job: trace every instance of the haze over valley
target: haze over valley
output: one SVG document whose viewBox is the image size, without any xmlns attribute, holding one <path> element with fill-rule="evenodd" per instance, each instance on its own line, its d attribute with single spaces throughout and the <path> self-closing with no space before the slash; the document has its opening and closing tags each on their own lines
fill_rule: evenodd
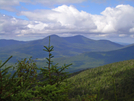
<svg viewBox="0 0 134 101">
<path fill-rule="evenodd" d="M 59 63 L 59 66 L 63 65 L 63 63 L 69 64 L 72 63 L 74 64 L 66 71 L 72 72 L 71 73 L 89 68 L 93 68 L 107 64 L 120 61 L 134 59 L 134 56 L 132 55 L 134 52 L 134 44 L 128 45 L 121 45 L 117 43 L 109 41 L 110 40 L 95 40 L 87 38 L 81 35 L 77 35 L 72 37 L 60 37 L 57 35 L 51 35 L 50 37 L 50 45 L 54 46 L 54 50 L 52 53 L 54 56 L 54 60 L 53 58 L 54 63 Z M 13 57 L 9 62 L 10 64 L 14 64 L 19 60 L 26 58 L 28 58 L 32 56 L 33 58 L 36 62 L 39 68 L 44 66 L 46 61 L 45 58 L 48 57 L 48 53 L 42 50 L 45 48 L 42 46 L 48 46 L 49 38 L 47 37 L 45 37 L 45 38 L 37 40 L 29 41 L 22 41 L 10 40 L 6 40 L 0 39 L 0 56 L 2 61 L 4 61 L 9 57 L 12 55 Z"/>
</svg>

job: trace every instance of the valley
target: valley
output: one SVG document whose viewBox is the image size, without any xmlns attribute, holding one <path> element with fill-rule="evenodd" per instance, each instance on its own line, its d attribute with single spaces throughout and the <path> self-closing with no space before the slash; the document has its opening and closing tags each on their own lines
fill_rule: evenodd
<svg viewBox="0 0 134 101">
<path fill-rule="evenodd" d="M 65 47 L 65 45 L 59 41 L 59 45 L 58 45 L 53 49 L 58 48 L 52 54 L 57 56 L 51 60 L 55 63 L 53 64 L 59 63 L 59 67 L 65 64 L 69 64 L 72 63 L 73 65 L 69 67 L 70 68 L 64 71 L 70 73 L 70 75 L 67 80 L 72 83 L 72 87 L 70 91 L 68 93 L 70 101 L 77 101 L 79 97 L 79 99 L 85 98 L 86 94 L 91 95 L 97 94 L 98 95 L 97 99 L 99 99 L 103 98 L 104 100 L 113 101 L 115 100 L 114 95 L 114 86 L 115 84 L 118 101 L 129 101 L 133 101 L 134 97 L 133 98 L 134 94 L 133 88 L 134 88 L 133 82 L 134 76 L 133 69 L 134 71 L 134 44 L 124 46 L 108 41 L 100 40 L 99 42 L 101 45 L 102 43 L 104 48 L 100 47 L 100 48 L 94 45 L 91 45 L 91 42 L 95 43 L 94 42 L 90 40 L 90 47 L 89 49 L 87 46 L 83 47 L 89 40 L 87 41 L 83 41 L 83 37 L 79 36 L 75 36 L 79 39 L 75 40 L 72 37 L 67 39 L 68 38 L 62 38 L 66 44 L 66 45 L 69 44 L 68 40 L 70 40 L 71 45 L 73 43 L 76 47 L 70 46 L 70 48 Z M 4 61 L 5 58 L 5 60 L 9 57 L 7 56 L 13 55 L 13 60 L 9 60 L 9 63 L 6 65 L 13 65 L 13 67 L 17 59 L 26 58 L 28 58 L 34 54 L 33 57 L 38 68 L 42 67 L 47 66 L 45 62 L 46 62 L 45 56 L 48 57 L 48 55 L 45 51 L 43 55 L 43 47 L 41 50 L 41 47 L 37 47 L 38 45 L 42 46 L 38 43 L 43 43 L 43 42 L 39 40 L 28 42 L 27 42 L 14 45 L 10 47 L 4 46 L 6 47 L 1 47 L 0 54 L 1 57 L 0 60 Z M 55 40 L 53 44 L 57 41 L 55 37 L 58 37 L 60 41 L 60 37 L 54 35 L 51 40 Z M 41 81 L 42 75 L 38 75 L 37 78 L 40 82 Z M 116 48 L 109 49 L 111 48 L 108 47 L 104 47 L 108 45 L 111 45 Z M 39 54 L 40 58 L 36 59 L 34 58 Z M 9 73 L 13 74 L 15 71 L 10 70 Z M 94 47 L 94 50 L 90 50 L 92 46 Z M 79 47 L 79 43 L 80 44 L 78 40 L 82 43 Z M 57 55 L 61 53 L 60 57 Z M 64 54 L 68 52 L 71 52 L 67 54 Z M 113 83 L 113 79 L 114 81 L 115 79 L 114 84 Z M 40 55 L 41 53 L 42 55 L 41 57 Z M 86 49 L 87 48 L 87 51 L 85 51 Z M 36 72 L 39 73 L 39 71 Z"/>
<path fill-rule="evenodd" d="M 92 68 L 103 65 L 107 63 L 104 59 L 100 59 L 100 57 L 97 59 L 98 58 L 92 55 L 90 56 L 83 55 L 87 52 L 92 52 L 88 54 L 97 54 L 99 52 L 105 52 L 119 49 L 124 47 L 124 46 L 110 41 L 108 40 L 96 40 L 90 39 L 80 35 L 75 36 L 71 37 L 60 37 L 56 35 L 51 35 L 51 45 L 55 46 L 54 47 L 54 51 L 52 53 L 54 56 L 54 63 L 73 63 L 72 69 L 68 69 L 69 72 L 74 72 L 89 68 Z M 42 50 L 44 49 L 43 45 L 47 46 L 48 44 L 48 37 L 45 37 L 47 38 L 31 41 L 25 41 L 5 40 L 0 40 L 0 45 L 1 43 L 0 50 L 0 60 L 5 61 L 8 57 L 12 55 L 14 57 L 8 63 L 13 65 L 18 61 L 16 60 L 20 60 L 24 58 L 28 58 L 32 56 L 36 63 L 39 68 L 44 66 L 45 64 L 45 58 L 48 57 L 48 54 Z M 60 66 L 63 64 L 59 64 Z M 77 66 L 77 70 L 76 68 Z M 60 62 L 61 61 L 63 62 Z"/>
</svg>

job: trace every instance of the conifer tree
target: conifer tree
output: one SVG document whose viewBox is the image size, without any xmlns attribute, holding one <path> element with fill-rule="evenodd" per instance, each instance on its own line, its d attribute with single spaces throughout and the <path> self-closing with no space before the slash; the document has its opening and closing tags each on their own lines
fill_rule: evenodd
<svg viewBox="0 0 134 101">
<path fill-rule="evenodd" d="M 69 84 L 70 83 L 66 80 L 67 78 L 70 74 L 66 74 L 69 72 L 62 72 L 63 70 L 68 69 L 68 67 L 72 65 L 73 64 L 65 65 L 60 68 L 56 68 L 59 66 L 57 66 L 58 64 L 53 65 L 53 61 L 50 60 L 54 57 L 51 53 L 52 52 L 54 47 L 52 46 L 50 46 L 50 35 L 49 37 L 49 45 L 48 47 L 44 46 L 45 50 L 44 48 L 43 50 L 49 53 L 49 57 L 45 59 L 48 61 L 46 62 L 48 66 L 43 68 L 38 69 L 41 70 L 40 73 L 40 75 L 43 75 L 42 82 L 37 82 L 38 86 L 34 87 L 36 88 L 36 91 L 33 92 L 31 91 L 37 98 L 41 97 L 43 101 L 67 101 L 68 99 L 68 90 L 70 89 L 71 83 Z"/>
<path fill-rule="evenodd" d="M 49 58 L 46 58 L 47 60 L 48 67 L 41 68 L 37 68 L 36 65 L 30 58 L 29 61 L 26 61 L 26 57 L 24 60 L 20 61 L 18 61 L 17 67 L 17 71 L 10 77 L 11 74 L 6 75 L 9 68 L 13 67 L 11 66 L 10 66 L 1 71 L 0 69 L 0 101 L 22 101 L 33 101 L 33 99 L 37 99 L 34 97 L 40 98 L 41 96 L 41 100 L 46 101 L 68 101 L 68 90 L 70 89 L 71 83 L 69 85 L 66 79 L 68 77 L 67 72 L 61 72 L 66 68 L 67 70 L 69 66 L 73 64 L 71 64 L 62 66 L 61 68 L 56 68 L 58 67 L 57 65 L 59 64 L 53 65 L 51 59 L 52 58 L 53 58 L 51 51 L 53 51 L 54 46 L 50 46 L 50 36 L 49 39 L 49 45 L 48 47 L 44 46 L 46 49 L 43 50 L 49 52 Z M 43 76 L 43 82 L 36 82 L 39 80 L 36 80 L 37 74 L 37 73 L 35 69 L 41 70 L 40 74 L 44 75 Z M 12 56 L 8 58 L 2 65 L 0 63 L 0 68 L 4 66 Z M 34 88 L 30 85 L 34 84 L 36 85 Z M 36 89 L 34 92 L 33 89 Z M 55 74 L 57 75 L 52 75 Z M 33 69 L 33 73 L 32 71 Z M 47 69 L 44 69 L 45 68 Z"/>
<path fill-rule="evenodd" d="M 16 72 L 17 77 L 22 77 L 23 79 L 23 80 L 19 82 L 19 86 L 20 85 L 22 81 L 23 83 L 28 77 L 29 71 L 30 73 L 29 81 L 32 85 L 36 80 L 37 74 L 36 68 L 37 70 L 37 65 L 36 64 L 32 59 L 32 57 L 30 57 L 28 61 L 27 58 L 23 59 L 20 61 L 18 59 L 18 63 L 16 63 L 17 73 Z M 31 68 L 31 73 L 30 71 Z"/>
<path fill-rule="evenodd" d="M 25 101 L 25 98 L 27 98 L 27 96 L 32 97 L 30 98 L 34 97 L 30 94 L 32 93 L 27 93 L 27 91 L 31 85 L 31 83 L 28 83 L 34 79 L 31 79 L 30 76 L 32 74 L 31 69 L 31 67 L 28 73 L 27 71 L 27 75 L 24 75 L 24 72 L 21 76 L 19 75 L 19 76 L 15 74 L 19 74 L 21 73 L 20 70 L 20 69 L 24 67 L 19 65 L 17 66 L 20 66 L 16 69 L 18 69 L 12 76 L 11 78 L 11 73 L 7 74 L 9 69 L 13 66 L 6 67 L 5 69 L 1 70 L 1 69 L 9 60 L 10 59 L 13 57 L 11 55 L 2 65 L 0 62 L 0 101 Z M 18 64 L 21 64 L 21 62 L 23 63 L 25 61 L 23 61 L 19 62 Z M 27 76 L 27 79 L 26 77 L 24 81 L 24 76 Z M 24 63 L 23 65 L 25 65 Z M 29 67 L 29 64 L 28 65 Z M 28 67 L 27 68 L 28 70 Z"/>
</svg>

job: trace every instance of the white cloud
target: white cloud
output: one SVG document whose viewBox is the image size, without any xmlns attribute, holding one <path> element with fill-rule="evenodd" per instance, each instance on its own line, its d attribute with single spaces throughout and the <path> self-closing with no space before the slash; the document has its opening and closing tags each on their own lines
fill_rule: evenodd
<svg viewBox="0 0 134 101">
<path fill-rule="evenodd" d="M 27 29 L 27 25 L 31 22 L 30 21 L 20 20 L 22 19 L 17 19 L 13 17 L 5 16 L 4 14 L 4 16 L 0 14 L 0 26 L 2 29 L 1 28 L 0 33 L 4 33 L 5 36 L 14 36 L 18 34 L 18 32 L 19 34 L 21 30 Z"/>
<path fill-rule="evenodd" d="M 42 30 L 46 27 L 48 27 L 48 24 L 43 23 L 38 21 L 35 21 L 35 25 L 31 24 L 28 24 L 27 27 L 31 29 L 40 30 Z"/>
<path fill-rule="evenodd" d="M 132 33 L 134 32 L 134 28 L 132 28 L 128 31 Z"/>
<path fill-rule="evenodd" d="M 56 33 L 57 31 L 57 33 L 72 31 L 70 32 L 80 31 L 89 32 L 91 28 L 92 29 L 95 29 L 96 27 L 96 26 L 93 21 L 92 22 L 91 16 L 90 14 L 83 11 L 81 11 L 81 12 L 77 10 L 77 9 L 72 6 L 69 6 L 64 5 L 60 6 L 54 9 L 50 10 L 36 10 L 33 12 L 27 11 L 23 11 L 19 14 L 22 15 L 24 15 L 31 20 L 36 21 L 40 21 L 40 26 L 42 22 L 43 26 L 45 25 L 45 26 L 43 30 L 46 31 L 51 30 L 52 32 L 52 30 Z M 27 26 L 30 28 L 34 28 L 36 31 L 36 28 L 35 27 L 31 27 Z M 37 25 L 32 25 L 35 26 L 37 27 Z M 32 26 L 31 24 L 30 26 Z"/>
<path fill-rule="evenodd" d="M 129 5 L 119 5 L 114 8 L 108 7 L 101 13 L 103 15 L 92 15 L 93 22 L 96 24 L 97 28 L 96 30 L 91 30 L 94 32 L 112 33 L 129 33 L 129 29 L 131 31 L 130 29 L 134 27 L 134 7 L 133 7 Z"/>
<path fill-rule="evenodd" d="M 0 36 L 17 36 L 21 37 L 28 36 L 40 36 L 44 37 L 45 35 L 58 34 L 60 34 L 59 35 L 64 33 L 66 36 L 74 34 L 80 34 L 82 33 L 86 35 L 91 35 L 97 37 L 112 37 L 114 36 L 123 37 L 127 36 L 132 37 L 134 30 L 134 7 L 133 7 L 129 5 L 118 5 L 114 8 L 108 7 L 102 12 L 101 11 L 101 15 L 93 15 L 83 11 L 78 11 L 75 7 L 71 6 L 63 5 L 58 7 L 50 10 L 45 10 L 25 11 L 21 11 L 20 14 L 25 16 L 30 20 L 28 21 L 15 18 L 3 15 L 0 15 Z"/>
</svg>

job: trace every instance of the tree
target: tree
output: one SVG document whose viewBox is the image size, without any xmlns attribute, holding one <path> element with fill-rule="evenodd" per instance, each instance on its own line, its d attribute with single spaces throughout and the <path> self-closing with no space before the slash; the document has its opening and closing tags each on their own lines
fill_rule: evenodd
<svg viewBox="0 0 134 101">
<path fill-rule="evenodd" d="M 69 72 L 61 72 L 65 69 L 69 69 L 67 68 L 73 64 L 65 65 L 60 68 L 56 68 L 58 67 L 57 65 L 59 64 L 53 65 L 53 61 L 50 60 L 54 57 L 51 53 L 52 52 L 54 47 L 52 46 L 50 46 L 50 35 L 49 38 L 49 45 L 48 47 L 44 46 L 45 50 L 44 48 L 43 50 L 49 53 L 49 58 L 46 58 L 47 62 L 46 62 L 48 66 L 43 68 L 38 69 L 41 70 L 39 74 L 42 75 L 43 75 L 42 82 L 38 82 L 37 85 L 39 85 L 35 87 L 36 89 L 36 91 L 34 91 L 34 94 L 31 90 L 32 94 L 33 94 L 38 97 L 42 97 L 42 100 L 45 101 L 66 101 L 68 97 L 68 94 L 67 93 L 70 88 L 71 84 L 72 83 L 68 84 L 69 82 L 65 79 L 71 74 L 66 74 Z"/>
<path fill-rule="evenodd" d="M 51 59 L 52 58 L 53 58 L 52 54 L 50 52 L 53 51 L 54 46 L 50 46 L 50 36 L 49 39 L 49 45 L 48 47 L 44 46 L 46 49 L 43 50 L 49 52 L 49 57 L 50 58 L 46 58 L 47 60 L 48 67 L 41 68 L 37 68 L 35 63 L 30 58 L 29 61 L 26 61 L 26 57 L 23 61 L 18 61 L 16 68 L 17 66 L 17 71 L 13 74 L 11 78 L 9 78 L 11 74 L 6 75 L 9 68 L 13 67 L 11 66 L 10 66 L 1 71 L 0 69 L 0 101 L 6 101 L 4 100 L 11 101 L 23 101 L 27 100 L 36 99 L 35 97 L 40 98 L 40 96 L 43 101 L 67 101 L 68 99 L 68 90 L 70 89 L 71 83 L 69 85 L 69 82 L 65 79 L 71 74 L 67 74 L 67 72 L 62 72 L 66 67 L 68 70 L 68 67 L 73 64 L 71 64 L 62 66 L 61 68 L 57 68 L 57 65 L 59 64 L 53 65 Z M 36 70 L 35 69 L 41 70 L 40 74 L 44 75 L 43 76 L 43 82 L 36 82 L 39 80 L 36 80 L 37 74 Z M 2 65 L 0 63 L 0 68 L 4 66 L 12 57 L 12 56 L 8 58 Z M 33 84 L 37 85 L 34 87 L 31 85 Z M 37 89 L 35 90 L 33 92 L 33 89 Z M 44 69 L 45 68 L 47 69 Z"/>
<path fill-rule="evenodd" d="M 29 84 L 30 79 L 29 77 L 31 72 L 31 68 L 28 74 L 27 72 L 27 79 L 26 77 L 25 82 L 21 82 L 23 81 L 23 75 L 15 78 L 16 74 L 20 72 L 18 72 L 19 70 L 19 69 L 18 67 L 18 71 L 15 72 L 12 76 L 13 77 L 10 77 L 11 73 L 9 74 L 7 74 L 9 69 L 10 68 L 13 66 L 8 66 L 10 67 L 7 67 L 1 71 L 1 70 L 0 68 L 0 97 L 0 101 L 21 101 L 19 100 L 23 101 L 25 98 L 26 97 L 25 94 L 29 95 L 30 97 L 31 95 L 31 99 L 33 97 L 30 93 L 28 94 L 27 91 L 31 84 Z M 3 63 L 4 64 L 0 63 L 0 67 L 1 68 L 12 58 L 12 56 L 11 56 Z"/>
<path fill-rule="evenodd" d="M 22 81 L 23 83 L 28 77 L 27 73 L 28 75 L 30 71 L 30 73 L 29 81 L 32 85 L 36 80 L 37 76 L 37 70 L 36 72 L 37 67 L 36 63 L 32 60 L 32 57 L 30 57 L 28 61 L 26 58 L 21 60 L 20 62 L 19 59 L 17 64 L 16 62 L 17 73 L 15 74 L 19 77 L 22 77 L 24 79 L 17 84 L 20 85 Z M 31 69 L 31 73 L 30 70 L 30 68 Z"/>
</svg>

